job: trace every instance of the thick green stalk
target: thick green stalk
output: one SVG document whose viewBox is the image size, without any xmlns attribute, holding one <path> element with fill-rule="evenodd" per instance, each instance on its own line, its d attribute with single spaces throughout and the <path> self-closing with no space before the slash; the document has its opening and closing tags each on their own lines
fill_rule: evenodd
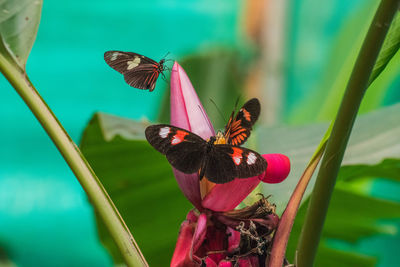
<svg viewBox="0 0 400 267">
<path fill-rule="evenodd" d="M 134 239 L 115 206 L 88 163 L 85 159 L 76 145 L 71 139 L 55 116 L 46 104 L 28 79 L 25 72 L 21 70 L 18 66 L 11 61 L 8 55 L 0 53 L 0 70 L 12 85 L 34 114 L 54 143 L 86 192 L 90 200 L 105 224 L 118 247 L 125 261 L 128 266 L 148 266 Z"/>
<path fill-rule="evenodd" d="M 350 78 L 335 121 L 320 168 L 307 212 L 305 221 L 297 248 L 297 267 L 304 267 L 313 266 L 313 264 L 332 193 L 336 179 L 354 122 L 363 96 L 368 86 L 368 81 L 382 45 L 392 20 L 399 7 L 400 0 L 382 0 L 378 8 L 363 44 L 357 59 Z"/>
</svg>

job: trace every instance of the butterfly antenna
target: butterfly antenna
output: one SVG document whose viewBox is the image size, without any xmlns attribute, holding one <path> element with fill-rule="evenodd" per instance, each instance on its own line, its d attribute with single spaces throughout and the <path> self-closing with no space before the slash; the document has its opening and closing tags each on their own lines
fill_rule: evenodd
<svg viewBox="0 0 400 267">
<path fill-rule="evenodd" d="M 239 101 L 241 97 L 241 95 L 239 94 L 235 103 L 234 110 L 236 111 Z"/>
<path fill-rule="evenodd" d="M 210 121 L 209 120 L 204 112 L 204 111 L 200 105 L 198 105 L 198 107 L 202 114 L 204 118 L 207 122 L 210 129 L 214 129 L 213 128 Z"/>
<path fill-rule="evenodd" d="M 218 107 L 216 103 L 210 98 L 209 100 L 213 103 L 222 119 L 224 120 L 222 121 L 226 121 L 225 117 L 224 117 L 222 112 L 221 111 Z"/>
<path fill-rule="evenodd" d="M 166 52 L 168 53 L 163 57 L 165 59 L 168 55 L 169 53 L 170 55 L 170 52 Z"/>
</svg>

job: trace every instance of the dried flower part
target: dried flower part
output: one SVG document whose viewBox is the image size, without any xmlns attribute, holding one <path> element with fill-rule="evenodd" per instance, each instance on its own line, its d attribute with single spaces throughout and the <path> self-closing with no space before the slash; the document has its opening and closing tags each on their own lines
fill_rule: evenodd
<svg viewBox="0 0 400 267">
<path fill-rule="evenodd" d="M 245 266 L 254 267 L 263 266 L 270 250 L 271 241 L 279 220 L 278 216 L 275 213 L 275 205 L 270 203 L 263 195 L 260 200 L 248 207 L 242 209 L 225 212 L 217 212 L 210 210 L 205 210 L 202 214 L 193 210 L 188 213 L 186 220 L 182 225 L 172 261 L 170 266 Z"/>
<path fill-rule="evenodd" d="M 267 198 L 263 197 L 251 206 L 240 209 L 227 212 L 215 212 L 211 215 L 217 225 L 219 223 L 234 229 L 240 233 L 240 240 L 239 245 L 234 250 L 230 250 L 227 259 L 234 262 L 238 261 L 240 259 L 252 256 L 257 256 L 260 262 L 265 262 L 271 243 L 272 235 L 278 224 L 279 218 L 275 213 L 275 205 L 268 202 Z"/>
<path fill-rule="evenodd" d="M 261 235 L 267 235 L 273 232 L 277 226 L 279 221 L 279 217 L 275 213 L 275 205 L 270 203 L 266 198 L 262 196 L 262 198 L 251 206 L 242 209 L 234 210 L 226 212 L 217 212 L 213 215 L 216 219 L 224 224 L 229 226 L 233 228 L 237 228 L 241 223 L 244 223 L 246 227 L 249 227 L 251 222 L 255 223 L 257 227 L 258 233 Z"/>
</svg>

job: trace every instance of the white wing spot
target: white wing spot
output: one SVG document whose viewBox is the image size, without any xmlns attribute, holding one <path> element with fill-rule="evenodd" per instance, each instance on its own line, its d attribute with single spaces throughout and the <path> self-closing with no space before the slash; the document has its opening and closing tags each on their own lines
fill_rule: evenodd
<svg viewBox="0 0 400 267">
<path fill-rule="evenodd" d="M 110 59 L 112 61 L 116 60 L 117 58 L 120 54 L 121 53 L 116 52 L 114 53 L 113 53 Z"/>
<path fill-rule="evenodd" d="M 173 135 L 173 139 L 171 143 L 173 145 L 175 145 L 183 141 L 181 140 L 183 139 L 179 138 L 176 134 L 174 137 Z"/>
<path fill-rule="evenodd" d="M 250 152 L 247 157 L 247 164 L 251 165 L 255 163 L 257 159 L 256 155 L 254 153 Z"/>
<path fill-rule="evenodd" d="M 127 70 L 130 70 L 138 66 L 139 65 L 141 60 L 140 57 L 135 57 L 134 60 L 131 61 L 127 61 L 127 66 L 128 64 Z"/>
<path fill-rule="evenodd" d="M 162 138 L 166 138 L 170 132 L 170 128 L 168 127 L 162 127 L 164 128 L 160 128 L 159 134 Z"/>
<path fill-rule="evenodd" d="M 240 156 L 234 156 L 233 158 L 234 162 L 236 165 L 240 165 L 242 157 Z"/>
</svg>

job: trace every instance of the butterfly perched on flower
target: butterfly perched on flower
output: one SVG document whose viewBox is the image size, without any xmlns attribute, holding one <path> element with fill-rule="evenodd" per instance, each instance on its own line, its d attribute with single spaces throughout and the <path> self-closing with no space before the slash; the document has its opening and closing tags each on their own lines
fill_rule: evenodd
<svg viewBox="0 0 400 267">
<path fill-rule="evenodd" d="M 114 69 L 123 74 L 125 79 L 126 83 L 133 87 L 140 89 L 149 90 L 151 93 L 155 88 L 156 82 L 160 74 L 162 74 L 165 69 L 164 62 L 165 64 L 165 59 L 162 59 L 158 62 L 139 54 L 130 52 L 114 51 L 108 51 L 104 53 L 104 58 L 107 64 Z"/>
<path fill-rule="evenodd" d="M 265 171 L 267 163 L 263 157 L 253 150 L 227 144 L 215 144 L 216 138 L 214 135 L 207 141 L 195 134 L 184 129 L 165 124 L 159 124 L 147 127 L 145 131 L 146 138 L 151 145 L 157 150 L 166 156 L 167 159 L 172 166 L 182 172 L 187 174 L 199 172 L 200 180 L 205 176 L 209 181 L 220 184 L 231 181 L 235 178 L 246 178 L 259 175 Z"/>
<path fill-rule="evenodd" d="M 253 126 L 257 120 L 260 114 L 260 101 L 256 98 L 252 98 L 243 105 L 235 116 L 235 111 L 232 112 L 225 129 L 224 133 L 217 133 L 217 139 L 224 140 L 218 142 L 224 142 L 232 145 L 239 146 L 247 140 L 250 135 Z"/>
<path fill-rule="evenodd" d="M 219 132 L 216 136 L 211 137 L 208 141 L 193 133 L 180 128 L 165 124 L 149 126 L 145 132 L 148 142 L 161 153 L 166 155 L 167 159 L 173 167 L 185 173 L 192 173 L 199 172 L 200 180 L 204 176 L 213 183 L 225 183 L 237 178 L 246 178 L 255 176 L 261 174 L 267 168 L 267 163 L 264 158 L 254 151 L 246 148 L 238 147 L 246 141 L 255 122 L 258 118 L 260 113 L 260 104 L 257 98 L 253 98 L 245 103 L 236 115 L 232 112 L 224 133 Z"/>
</svg>

